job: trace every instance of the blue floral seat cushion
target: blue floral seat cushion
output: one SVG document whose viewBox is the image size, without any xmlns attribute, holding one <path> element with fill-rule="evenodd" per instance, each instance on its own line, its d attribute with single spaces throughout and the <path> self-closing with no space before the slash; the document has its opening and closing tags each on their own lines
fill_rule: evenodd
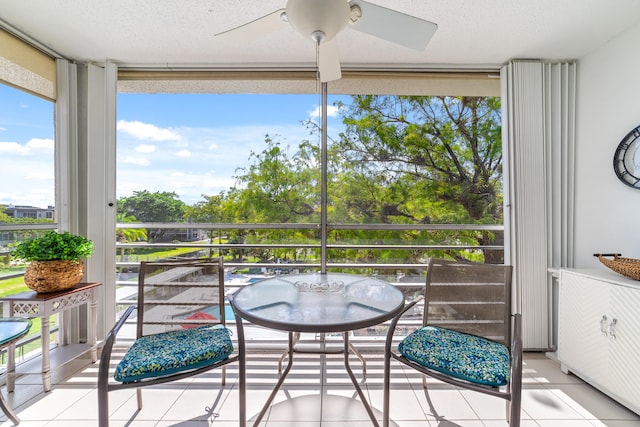
<svg viewBox="0 0 640 427">
<path fill-rule="evenodd" d="M 233 346 L 228 329 L 220 325 L 212 325 L 166 332 L 153 335 L 143 336 L 135 341 L 116 368 L 114 378 L 121 382 L 130 382 L 152 377 L 164 376 L 187 370 L 208 366 L 227 358 L 233 351 Z"/>
<path fill-rule="evenodd" d="M 507 347 L 502 344 L 488 340 L 484 338 L 438 327 L 426 326 L 409 334 L 398 346 L 398 350 L 404 357 L 425 367 L 456 378 L 479 384 L 497 387 L 508 384 L 510 374 L 510 355 Z"/>
</svg>

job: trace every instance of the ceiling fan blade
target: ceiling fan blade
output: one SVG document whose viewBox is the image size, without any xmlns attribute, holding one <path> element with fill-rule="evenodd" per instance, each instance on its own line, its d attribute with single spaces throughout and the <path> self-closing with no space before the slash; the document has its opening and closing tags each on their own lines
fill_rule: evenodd
<svg viewBox="0 0 640 427">
<path fill-rule="evenodd" d="M 254 40 L 263 36 L 266 34 L 285 28 L 287 23 L 281 19 L 281 15 L 285 12 L 285 9 L 279 9 L 279 10 L 242 25 L 219 33 L 214 34 L 214 38 L 223 37 L 229 38 L 232 37 L 234 42 L 246 42 Z"/>
<path fill-rule="evenodd" d="M 361 17 L 349 27 L 351 28 L 397 44 L 416 50 L 423 50 L 427 45 L 437 29 L 437 24 L 416 17 L 360 0 L 353 0 L 349 2 L 350 7 L 357 6 L 361 9 Z"/>
<path fill-rule="evenodd" d="M 318 59 L 319 78 L 321 82 L 326 82 L 341 79 L 341 66 L 340 62 L 337 42 L 337 38 L 335 37 L 329 40 L 321 42 L 319 46 Z"/>
</svg>

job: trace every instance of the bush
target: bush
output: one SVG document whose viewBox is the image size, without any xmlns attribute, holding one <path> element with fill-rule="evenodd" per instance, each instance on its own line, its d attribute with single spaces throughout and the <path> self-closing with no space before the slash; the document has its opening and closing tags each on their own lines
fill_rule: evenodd
<svg viewBox="0 0 640 427">
<path fill-rule="evenodd" d="M 93 254 L 93 242 L 82 236 L 72 234 L 68 232 L 60 233 L 53 231 L 49 231 L 42 236 L 22 241 L 16 247 L 12 253 L 12 257 L 26 261 L 70 260 L 78 260 Z"/>
</svg>

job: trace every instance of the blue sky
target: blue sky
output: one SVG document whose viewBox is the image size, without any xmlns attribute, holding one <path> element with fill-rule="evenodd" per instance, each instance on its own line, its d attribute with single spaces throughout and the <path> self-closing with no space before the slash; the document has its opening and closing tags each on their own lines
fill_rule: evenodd
<svg viewBox="0 0 640 427">
<path fill-rule="evenodd" d="M 303 139 L 319 140 L 301 123 L 309 118 L 318 121 L 319 95 L 217 95 L 119 94 L 117 121 L 117 197 L 131 196 L 135 190 L 162 191 L 175 191 L 185 203 L 192 204 L 202 199 L 202 194 L 211 195 L 217 194 L 233 185 L 236 168 L 246 166 L 250 151 L 261 152 L 265 145 L 264 141 L 267 134 L 284 146 L 296 147 Z M 53 160 L 54 136 L 52 103 L 0 84 L 0 203 L 29 205 L 43 207 L 54 204 Z M 336 135 L 340 128 L 335 109 L 330 106 L 328 114 L 330 134 Z M 329 97 L 330 105 L 337 97 Z"/>
</svg>

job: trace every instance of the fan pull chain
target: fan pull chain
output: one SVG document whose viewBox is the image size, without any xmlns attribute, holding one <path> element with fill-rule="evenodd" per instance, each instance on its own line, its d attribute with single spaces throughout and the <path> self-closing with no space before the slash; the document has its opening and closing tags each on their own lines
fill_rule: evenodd
<svg viewBox="0 0 640 427">
<path fill-rule="evenodd" d="M 319 57 L 320 41 L 318 40 L 316 44 L 316 92 L 319 93 L 320 91 L 320 80 Z"/>
<path fill-rule="evenodd" d="M 320 77 L 321 79 L 320 72 L 320 44 L 325 36 L 324 32 L 320 31 L 314 31 L 312 34 L 312 38 L 316 43 L 316 91 L 320 93 Z"/>
</svg>

